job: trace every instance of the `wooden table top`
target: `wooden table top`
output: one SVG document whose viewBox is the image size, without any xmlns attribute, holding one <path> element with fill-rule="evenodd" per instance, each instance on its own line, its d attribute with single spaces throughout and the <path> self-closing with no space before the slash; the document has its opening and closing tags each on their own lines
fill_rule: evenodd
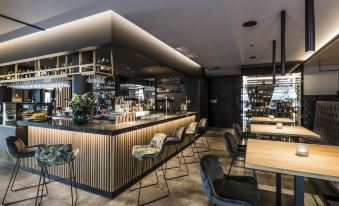
<svg viewBox="0 0 339 206">
<path fill-rule="evenodd" d="M 301 126 L 287 126 L 285 125 L 281 128 L 283 129 L 277 129 L 276 125 L 270 125 L 256 124 L 252 124 L 250 125 L 251 129 L 251 133 L 257 134 L 270 135 L 284 135 L 301 137 L 314 138 L 320 138 L 320 135 L 317 134 L 308 129 Z"/>
<path fill-rule="evenodd" d="M 277 118 L 261 117 L 252 117 L 252 122 L 263 122 L 267 123 L 265 122 L 270 123 L 294 123 L 294 121 L 288 118 Z"/>
<path fill-rule="evenodd" d="M 298 143 L 262 140 L 248 139 L 247 146 L 245 164 L 246 168 L 268 171 L 285 174 L 301 176 L 332 181 L 339 181 L 339 147 L 335 146 L 308 144 L 309 153 L 309 157 L 300 157 L 295 155 Z"/>
</svg>

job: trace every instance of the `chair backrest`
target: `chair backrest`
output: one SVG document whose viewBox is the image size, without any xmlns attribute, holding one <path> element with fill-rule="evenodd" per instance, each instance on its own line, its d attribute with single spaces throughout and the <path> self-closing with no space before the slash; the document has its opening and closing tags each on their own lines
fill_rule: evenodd
<svg viewBox="0 0 339 206">
<path fill-rule="evenodd" d="M 339 145 L 339 102 L 321 101 L 317 101 L 316 108 L 316 112 L 315 116 L 314 121 L 313 131 L 318 134 L 323 138 L 337 145 Z"/>
<path fill-rule="evenodd" d="M 197 132 L 198 124 L 197 122 L 191 122 L 189 126 L 186 131 L 186 133 L 192 134 Z"/>
<path fill-rule="evenodd" d="M 68 163 L 76 158 L 73 150 L 73 146 L 70 144 L 57 144 L 55 145 L 42 145 L 38 147 L 38 149 L 35 154 L 35 157 L 40 167 L 46 167 L 62 165 Z"/>
<path fill-rule="evenodd" d="M 9 155 L 13 157 L 14 158 L 19 158 L 19 156 L 22 150 L 24 150 L 26 146 L 25 145 L 22 140 L 18 137 L 12 136 L 10 136 L 6 138 L 6 142 L 7 148 Z"/>
<path fill-rule="evenodd" d="M 224 173 L 221 165 L 218 159 L 215 155 L 206 155 L 201 158 L 200 163 L 200 171 L 202 186 L 202 188 L 205 194 L 210 200 L 212 196 L 213 196 L 217 195 L 216 190 L 214 187 L 214 182 L 217 180 L 223 179 L 224 177 Z"/>
<path fill-rule="evenodd" d="M 163 133 L 156 133 L 152 139 L 150 143 L 150 146 L 154 148 L 157 148 L 161 154 L 164 151 L 165 147 L 165 146 L 167 135 Z"/>
<path fill-rule="evenodd" d="M 230 153 L 230 155 L 234 157 L 234 156 L 238 155 L 238 146 L 236 142 L 235 138 L 233 134 L 229 132 L 227 132 L 224 134 L 225 142 L 225 146 L 226 150 Z"/>
<path fill-rule="evenodd" d="M 233 123 L 233 128 L 235 137 L 238 144 L 242 141 L 243 137 L 243 132 L 241 127 L 239 123 Z"/>
<path fill-rule="evenodd" d="M 201 134 L 205 133 L 207 126 L 208 120 L 207 118 L 204 118 L 200 119 L 200 120 L 198 124 L 198 133 Z"/>
<path fill-rule="evenodd" d="M 174 136 L 180 139 L 180 141 L 184 141 L 185 135 L 185 131 L 186 131 L 185 127 L 177 127 L 174 132 L 173 135 Z"/>
</svg>

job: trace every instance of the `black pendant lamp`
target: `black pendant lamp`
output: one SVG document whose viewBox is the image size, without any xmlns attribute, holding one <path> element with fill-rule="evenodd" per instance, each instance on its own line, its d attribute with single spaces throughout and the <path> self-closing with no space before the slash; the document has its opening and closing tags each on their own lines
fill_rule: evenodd
<svg viewBox="0 0 339 206">
<path fill-rule="evenodd" d="M 276 40 L 273 40 L 273 48 L 272 55 L 273 71 L 273 85 L 275 85 L 276 81 Z"/>
<path fill-rule="evenodd" d="M 284 76 L 285 74 L 285 63 L 286 59 L 285 52 L 285 43 L 286 23 L 286 11 L 284 10 L 282 11 L 281 12 L 281 76 Z"/>
<path fill-rule="evenodd" d="M 314 5 L 314 0 L 305 0 L 305 52 L 308 53 L 313 53 L 315 50 L 315 24 Z"/>
</svg>

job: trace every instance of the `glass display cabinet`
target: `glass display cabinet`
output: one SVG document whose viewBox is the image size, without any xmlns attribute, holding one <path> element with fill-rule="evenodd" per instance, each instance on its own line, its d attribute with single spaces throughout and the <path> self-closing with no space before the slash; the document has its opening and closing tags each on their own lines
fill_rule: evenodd
<svg viewBox="0 0 339 206">
<path fill-rule="evenodd" d="M 293 73 L 285 76 L 277 76 L 275 85 L 272 82 L 272 76 L 252 77 L 254 76 L 243 76 L 242 95 L 241 93 L 242 105 L 241 103 L 242 113 L 241 117 L 244 131 L 249 131 L 249 127 L 252 122 L 253 117 L 285 118 L 292 120 L 294 125 L 301 125 L 301 73 Z"/>
<path fill-rule="evenodd" d="M 0 121 L 1 125 L 8 126 L 15 126 L 16 124 L 16 103 L 5 102 L 1 102 L 3 103 L 0 103 Z"/>
</svg>

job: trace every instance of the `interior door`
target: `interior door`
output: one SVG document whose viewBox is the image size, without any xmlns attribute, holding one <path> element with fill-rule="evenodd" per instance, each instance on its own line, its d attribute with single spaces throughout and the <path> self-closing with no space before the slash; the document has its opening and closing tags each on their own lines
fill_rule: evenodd
<svg viewBox="0 0 339 206">
<path fill-rule="evenodd" d="M 232 127 L 232 122 L 240 122 L 240 111 L 241 77 L 239 76 L 234 76 L 230 77 L 213 78 L 209 80 L 209 126 L 216 127 L 228 128 Z"/>
</svg>

